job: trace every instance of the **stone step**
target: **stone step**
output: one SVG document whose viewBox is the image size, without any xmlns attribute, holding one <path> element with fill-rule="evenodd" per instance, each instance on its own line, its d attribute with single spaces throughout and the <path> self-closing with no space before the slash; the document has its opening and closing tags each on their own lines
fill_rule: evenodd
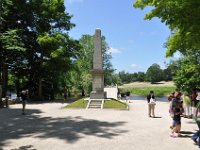
<svg viewBox="0 0 200 150">
<path fill-rule="evenodd" d="M 92 104 L 101 105 L 102 102 L 98 103 L 100 102 L 93 102 L 89 103 Z"/>
<path fill-rule="evenodd" d="M 89 108 L 101 108 L 101 106 L 91 106 L 90 104 Z"/>
<path fill-rule="evenodd" d="M 91 100 L 88 104 L 87 109 L 90 108 L 100 108 L 101 110 L 103 102 L 102 100 Z"/>
<path fill-rule="evenodd" d="M 101 104 L 94 103 L 90 103 L 90 106 L 94 106 L 92 105 L 97 106 L 101 106 Z"/>
</svg>

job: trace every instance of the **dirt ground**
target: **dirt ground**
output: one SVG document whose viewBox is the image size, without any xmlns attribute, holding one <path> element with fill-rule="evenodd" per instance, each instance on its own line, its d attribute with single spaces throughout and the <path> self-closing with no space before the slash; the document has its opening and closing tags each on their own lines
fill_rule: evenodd
<svg viewBox="0 0 200 150">
<path fill-rule="evenodd" d="M 13 105 L 8 109 L 0 109 L 0 150 L 77 150 L 169 150 L 173 149 L 178 150 L 199 150 L 199 149 L 190 138 L 197 129 L 196 123 L 191 119 L 182 118 L 182 137 L 176 138 L 170 137 L 170 131 L 169 127 L 172 122 L 172 120 L 168 112 L 169 104 L 166 102 L 157 102 L 155 111 L 156 113 L 156 118 L 149 118 L 147 114 L 147 106 L 146 101 L 141 101 L 140 100 L 129 102 L 130 110 L 87 109 L 89 110 L 81 109 L 62 109 L 67 103 L 54 102 L 34 104 L 27 104 L 27 109 L 26 111 L 27 115 L 22 115 L 21 106 L 20 104 Z"/>
</svg>

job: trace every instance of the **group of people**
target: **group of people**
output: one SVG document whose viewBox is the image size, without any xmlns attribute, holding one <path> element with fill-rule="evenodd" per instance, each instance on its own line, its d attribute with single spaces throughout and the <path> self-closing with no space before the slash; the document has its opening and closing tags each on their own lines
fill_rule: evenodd
<svg viewBox="0 0 200 150">
<path fill-rule="evenodd" d="M 199 111 L 200 103 L 200 90 L 198 89 L 193 89 L 191 94 L 190 96 L 188 92 L 183 92 L 183 94 L 177 89 L 176 88 L 175 92 L 171 93 L 168 99 L 170 102 L 169 112 L 171 117 L 172 117 L 172 125 L 170 126 L 171 130 L 171 132 L 170 136 L 172 137 L 176 137 L 180 136 L 181 126 L 181 117 L 190 118 L 196 117 L 200 115 L 200 109 Z M 149 117 L 155 117 L 155 104 L 156 106 L 155 96 L 153 91 L 149 91 L 151 92 L 147 95 L 148 109 L 148 113 Z M 196 132 L 192 137 L 192 138 L 196 144 L 197 143 L 200 148 L 200 138 L 199 140 L 200 134 L 200 123 L 197 123 L 199 128 L 199 131 Z"/>
<path fill-rule="evenodd" d="M 188 92 L 184 92 L 183 94 L 177 90 L 171 94 L 168 98 L 169 101 L 172 102 L 172 100 L 177 99 L 175 100 L 179 100 L 182 104 L 184 110 L 183 115 L 184 117 L 189 118 L 195 117 L 197 116 L 199 111 L 197 107 L 198 102 L 200 102 L 200 90 L 198 89 L 194 89 L 193 88 L 192 93 L 190 96 Z"/>
<path fill-rule="evenodd" d="M 172 125 L 169 127 L 172 129 L 170 137 L 176 137 L 180 136 L 181 126 L 181 116 L 185 117 L 186 118 L 191 118 L 199 116 L 199 110 L 198 105 L 200 105 L 200 91 L 197 89 L 193 89 L 191 94 L 190 96 L 188 92 L 184 92 L 183 94 L 177 90 L 171 94 L 168 98 L 169 102 L 170 100 L 170 105 L 169 112 L 173 120 Z M 199 145 L 200 148 L 200 140 L 198 140 L 200 136 L 200 131 L 197 131 L 192 137 L 193 141 Z M 200 130 L 200 127 L 198 123 L 197 123 L 199 128 Z"/>
</svg>

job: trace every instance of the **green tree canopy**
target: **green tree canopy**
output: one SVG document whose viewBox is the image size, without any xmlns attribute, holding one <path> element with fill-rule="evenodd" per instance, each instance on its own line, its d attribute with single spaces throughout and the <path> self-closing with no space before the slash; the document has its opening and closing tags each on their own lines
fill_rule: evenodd
<svg viewBox="0 0 200 150">
<path fill-rule="evenodd" d="M 0 4 L 1 12 L 1 22 L 0 31 L 1 35 L 0 42 L 0 50 L 2 78 L 2 83 L 7 82 L 8 76 L 7 71 L 17 78 L 11 78 L 16 81 L 16 86 L 18 90 L 25 88 L 29 88 L 30 92 L 30 96 L 35 95 L 44 96 L 44 94 L 54 93 L 58 86 L 60 78 L 59 77 L 62 73 L 71 69 L 73 61 L 75 58 L 80 47 L 78 41 L 71 39 L 68 35 L 68 31 L 75 26 L 70 20 L 72 16 L 67 13 L 64 4 L 64 0 L 16 0 L 2 0 Z M 4 94 L 6 90 L 6 86 L 3 86 Z M 22 79 L 25 84 L 19 84 Z"/>
<path fill-rule="evenodd" d="M 143 9 L 148 6 L 152 6 L 152 10 L 150 12 L 146 14 L 145 19 L 152 19 L 153 17 L 157 17 L 161 19 L 162 22 L 169 26 L 169 27 L 172 32 L 172 34 L 168 40 L 166 44 L 166 45 L 168 49 L 166 53 L 167 56 L 171 56 L 177 51 L 179 51 L 184 54 L 191 53 L 199 53 L 200 49 L 200 43 L 199 39 L 200 35 L 200 1 L 198 0 L 188 0 L 190 1 L 182 0 L 136 0 L 133 5 L 135 8 L 139 8 Z"/>
<path fill-rule="evenodd" d="M 200 57 L 200 39 L 199 41 L 200 33 L 200 1 L 198 0 L 141 0 L 136 0 L 133 5 L 135 8 L 139 8 L 143 9 L 148 6 L 152 8 L 150 12 L 146 14 L 145 19 L 151 19 L 157 17 L 171 29 L 171 35 L 165 45 L 167 47 L 166 56 L 172 56 L 175 52 L 179 51 L 183 56 L 180 61 L 181 66 L 178 66 L 178 70 L 176 70 L 177 74 L 173 74 L 175 83 L 179 87 L 185 87 L 182 89 L 187 89 L 195 87 L 199 87 L 199 77 L 196 77 L 199 75 Z"/>
<path fill-rule="evenodd" d="M 158 82 L 162 80 L 163 78 L 163 72 L 159 65 L 158 64 L 154 64 L 150 66 L 147 70 L 145 78 L 146 78 L 146 81 L 148 81 L 152 83 Z"/>
</svg>

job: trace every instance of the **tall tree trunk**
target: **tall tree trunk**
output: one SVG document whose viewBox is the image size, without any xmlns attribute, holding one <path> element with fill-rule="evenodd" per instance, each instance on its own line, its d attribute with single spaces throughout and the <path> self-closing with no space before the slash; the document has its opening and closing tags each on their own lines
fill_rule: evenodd
<svg viewBox="0 0 200 150">
<path fill-rule="evenodd" d="M 0 108 L 4 107 L 3 101 L 2 100 L 2 87 L 0 83 Z"/>
<path fill-rule="evenodd" d="M 38 85 L 38 95 L 40 99 L 43 99 L 42 94 L 42 79 L 40 77 Z"/>
<path fill-rule="evenodd" d="M 0 108 L 3 107 L 2 94 L 2 66 L 0 64 Z"/>
<path fill-rule="evenodd" d="M 29 92 L 29 98 L 32 99 L 34 97 L 35 93 L 34 88 L 35 90 L 34 86 L 35 88 L 35 84 L 32 83 L 34 83 L 33 80 L 34 75 L 32 74 L 34 74 L 32 70 L 32 68 L 29 73 L 29 79 L 28 84 L 29 90 L 28 88 Z"/>
<path fill-rule="evenodd" d="M 8 68 L 7 64 L 4 63 L 2 69 L 2 97 L 6 97 L 8 82 Z"/>
<path fill-rule="evenodd" d="M 18 97 L 20 97 L 20 88 L 19 77 L 17 76 L 16 86 L 17 96 Z"/>
<path fill-rule="evenodd" d="M 53 81 L 52 83 L 51 91 L 50 95 L 50 99 L 53 100 L 54 100 L 55 96 L 54 95 L 54 90 L 55 92 L 54 87 Z"/>
<path fill-rule="evenodd" d="M 83 86 L 82 89 L 82 96 L 85 96 L 85 92 Z"/>
<path fill-rule="evenodd" d="M 0 107 L 4 107 L 3 100 L 2 102 L 2 97 L 6 97 L 7 90 L 8 80 L 8 68 L 6 64 L 4 63 L 3 62 L 1 69 L 2 71 L 1 80 L 0 95 Z"/>
</svg>

